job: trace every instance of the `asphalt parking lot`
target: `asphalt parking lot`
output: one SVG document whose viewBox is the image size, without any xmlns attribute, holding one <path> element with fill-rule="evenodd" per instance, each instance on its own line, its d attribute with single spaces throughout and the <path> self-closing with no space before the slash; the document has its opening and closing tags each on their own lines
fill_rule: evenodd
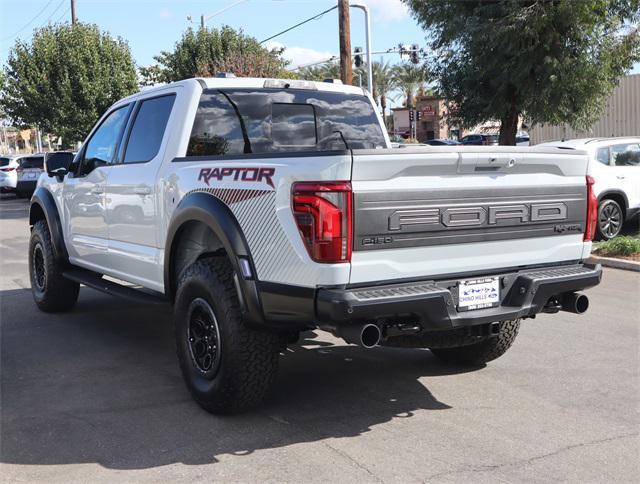
<svg viewBox="0 0 640 484">
<path fill-rule="evenodd" d="M 280 375 L 273 395 L 261 410 L 231 418 L 208 415 L 191 400 L 182 381 L 174 353 L 170 313 L 167 309 L 137 305 L 82 288 L 78 306 L 69 314 L 49 315 L 38 312 L 31 299 L 27 269 L 27 202 L 3 195 L 0 201 L 0 368 L 1 374 L 0 479 L 4 481 L 124 482 L 139 481 L 192 481 L 491 482 L 636 482 L 640 471 L 640 358 L 640 274 L 607 268 L 602 285 L 589 291 L 591 310 L 582 316 L 565 313 L 525 321 L 515 345 L 504 357 L 477 371 L 463 371 L 437 361 L 428 350 L 360 349 L 321 333 L 310 333 L 282 356 Z"/>
</svg>

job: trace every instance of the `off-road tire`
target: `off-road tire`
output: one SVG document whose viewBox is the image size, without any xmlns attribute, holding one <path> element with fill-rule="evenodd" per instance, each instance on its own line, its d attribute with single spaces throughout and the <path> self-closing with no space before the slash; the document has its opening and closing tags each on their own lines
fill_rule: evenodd
<svg viewBox="0 0 640 484">
<path fill-rule="evenodd" d="M 62 274 L 64 267 L 63 263 L 56 258 L 48 226 L 46 220 L 40 220 L 35 223 L 31 232 L 29 247 L 29 270 L 32 292 L 35 302 L 39 309 L 45 312 L 62 312 L 71 309 L 77 302 L 80 285 L 76 282 L 66 279 Z"/>
<path fill-rule="evenodd" d="M 204 409 L 212 413 L 238 413 L 256 406 L 262 402 L 271 388 L 277 374 L 280 340 L 277 334 L 257 328 L 250 327 L 243 321 L 237 294 L 233 279 L 234 273 L 226 257 L 211 257 L 197 261 L 185 270 L 179 281 L 175 302 L 174 321 L 177 354 L 181 370 L 187 386 L 193 397 Z M 209 334 L 209 342 L 213 339 L 218 340 L 213 347 L 219 352 L 209 359 L 216 363 L 209 368 L 202 365 L 194 345 L 192 332 L 194 304 L 203 306 L 212 309 L 217 330 Z"/>
<path fill-rule="evenodd" d="M 609 240 L 619 235 L 622 230 L 624 219 L 624 211 L 618 202 L 612 199 L 602 199 L 598 205 L 596 229 L 596 236 L 598 240 Z"/>
<path fill-rule="evenodd" d="M 504 321 L 500 323 L 500 330 L 498 334 L 473 344 L 463 346 L 448 348 L 431 348 L 432 353 L 440 359 L 446 362 L 458 365 L 469 366 L 480 366 L 501 356 L 511 347 L 518 333 L 520 325 L 520 319 L 509 321 Z"/>
</svg>

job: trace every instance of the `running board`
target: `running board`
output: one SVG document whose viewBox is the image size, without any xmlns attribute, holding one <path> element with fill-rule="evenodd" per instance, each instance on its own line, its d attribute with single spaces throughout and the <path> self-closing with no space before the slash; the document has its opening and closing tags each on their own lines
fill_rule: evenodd
<svg viewBox="0 0 640 484">
<path fill-rule="evenodd" d="M 79 268 L 75 268 L 63 272 L 63 276 L 68 279 L 82 284 L 93 289 L 115 296 L 146 304 L 167 304 L 168 300 L 163 295 L 150 293 L 142 290 L 122 285 L 112 281 L 104 279 L 101 275 L 91 271 Z"/>
</svg>

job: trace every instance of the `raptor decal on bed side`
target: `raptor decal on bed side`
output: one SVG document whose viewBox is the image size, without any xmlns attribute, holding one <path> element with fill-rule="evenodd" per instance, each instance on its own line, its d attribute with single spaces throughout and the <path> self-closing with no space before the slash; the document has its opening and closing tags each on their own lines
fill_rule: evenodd
<svg viewBox="0 0 640 484">
<path fill-rule="evenodd" d="M 275 173 L 275 168 L 261 167 L 217 167 L 213 168 L 201 168 L 197 181 L 204 181 L 208 187 L 212 178 L 222 182 L 226 178 L 231 178 L 235 181 L 254 182 L 258 183 L 263 182 L 275 189 L 272 178 Z"/>
</svg>

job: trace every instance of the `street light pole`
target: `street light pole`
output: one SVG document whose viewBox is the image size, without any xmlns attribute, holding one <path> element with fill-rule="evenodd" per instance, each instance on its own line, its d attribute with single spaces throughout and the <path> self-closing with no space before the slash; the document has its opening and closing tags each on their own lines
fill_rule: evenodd
<svg viewBox="0 0 640 484">
<path fill-rule="evenodd" d="M 71 19 L 72 25 L 75 25 L 77 21 L 76 14 L 76 2 L 75 0 L 71 0 Z"/>
<path fill-rule="evenodd" d="M 365 18 L 366 48 L 367 68 L 367 74 L 368 72 L 367 80 L 368 90 L 370 94 L 373 94 L 373 85 L 372 62 L 371 34 L 370 15 L 370 11 L 367 5 L 362 3 L 353 3 L 349 6 L 360 9 L 364 12 Z"/>
</svg>

